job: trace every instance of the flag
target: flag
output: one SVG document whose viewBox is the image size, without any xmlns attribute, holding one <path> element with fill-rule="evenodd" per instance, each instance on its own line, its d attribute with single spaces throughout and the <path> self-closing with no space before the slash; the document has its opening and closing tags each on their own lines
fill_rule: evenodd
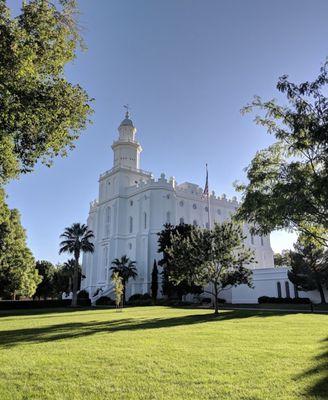
<svg viewBox="0 0 328 400">
<path fill-rule="evenodd" d="M 206 180 L 204 190 L 202 196 L 202 198 L 208 198 L 209 196 L 209 191 L 208 178 L 208 174 L 207 163 L 206 166 Z"/>
</svg>

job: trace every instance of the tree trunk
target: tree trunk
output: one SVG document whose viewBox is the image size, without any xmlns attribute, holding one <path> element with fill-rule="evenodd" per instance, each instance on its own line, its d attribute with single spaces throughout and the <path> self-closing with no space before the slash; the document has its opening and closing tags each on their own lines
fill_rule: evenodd
<svg viewBox="0 0 328 400">
<path fill-rule="evenodd" d="M 77 255 L 75 255 L 75 266 L 73 276 L 73 280 L 72 297 L 72 301 L 71 305 L 72 307 L 76 307 L 77 305 L 77 299 L 78 281 L 78 270 L 79 266 L 78 259 Z"/>
<path fill-rule="evenodd" d="M 317 285 L 321 300 L 321 304 L 326 304 L 326 301 L 324 291 L 320 281 L 317 281 Z"/>
<path fill-rule="evenodd" d="M 214 302 L 215 309 L 214 313 L 217 314 L 219 313 L 218 306 L 218 291 L 217 284 L 215 281 L 214 286 L 214 293 L 215 297 Z"/>
</svg>

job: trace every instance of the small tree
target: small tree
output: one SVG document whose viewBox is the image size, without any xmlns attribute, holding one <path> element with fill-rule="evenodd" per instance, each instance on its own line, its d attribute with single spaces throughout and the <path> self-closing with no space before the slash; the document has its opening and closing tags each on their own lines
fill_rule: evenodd
<svg viewBox="0 0 328 400">
<path fill-rule="evenodd" d="M 94 237 L 93 233 L 86 225 L 78 223 L 74 223 L 71 227 L 66 227 L 64 233 L 60 236 L 65 239 L 60 243 L 60 247 L 59 254 L 66 252 L 74 255 L 74 262 L 73 288 L 72 305 L 73 307 L 77 306 L 77 294 L 79 283 L 79 260 L 81 252 L 85 252 L 94 253 L 94 246 L 91 241 Z"/>
<path fill-rule="evenodd" d="M 303 235 L 302 234 L 294 247 L 295 251 L 290 251 L 291 271 L 288 272 L 288 276 L 291 282 L 293 282 L 299 290 L 309 291 L 314 290 L 319 290 L 322 305 L 326 303 L 324 291 L 324 287 L 328 288 L 328 250 L 316 242 Z"/>
<path fill-rule="evenodd" d="M 244 237 L 240 226 L 232 222 L 225 222 L 221 224 L 215 223 L 213 230 L 204 230 L 196 228 L 188 238 L 183 238 L 179 235 L 172 236 L 172 246 L 166 250 L 174 262 L 175 268 L 171 273 L 170 278 L 173 282 L 180 283 L 183 279 L 198 285 L 206 286 L 205 292 L 210 293 L 213 297 L 215 308 L 215 314 L 218 314 L 218 294 L 224 289 L 241 284 L 245 284 L 251 287 L 251 270 L 244 266 L 250 264 L 254 259 L 251 251 L 245 247 L 243 243 Z"/>
<path fill-rule="evenodd" d="M 36 268 L 38 272 L 38 273 L 42 278 L 42 280 L 37 287 L 34 295 L 33 298 L 39 298 L 43 297 L 45 299 L 50 296 L 53 296 L 54 292 L 54 289 L 53 280 L 55 272 L 55 268 L 53 264 L 48 261 L 42 260 L 36 262 Z"/>
<path fill-rule="evenodd" d="M 121 276 L 120 276 L 118 272 L 113 272 L 111 279 L 112 279 L 114 286 L 115 298 L 116 308 L 122 308 L 123 306 L 123 297 L 124 289 L 123 280 Z"/>
<path fill-rule="evenodd" d="M 154 305 L 155 305 L 157 301 L 158 289 L 158 269 L 156 260 L 154 260 L 153 268 L 152 273 L 151 290 L 152 300 Z"/>
<path fill-rule="evenodd" d="M 137 276 L 137 270 L 135 266 L 136 262 L 131 260 L 125 255 L 118 259 L 119 258 L 114 259 L 112 263 L 114 265 L 110 268 L 112 271 L 112 277 L 114 273 L 118 273 L 121 278 L 122 278 L 123 290 L 123 298 L 124 304 L 126 301 L 126 285 L 129 279 L 131 278 L 135 279 Z"/>
</svg>

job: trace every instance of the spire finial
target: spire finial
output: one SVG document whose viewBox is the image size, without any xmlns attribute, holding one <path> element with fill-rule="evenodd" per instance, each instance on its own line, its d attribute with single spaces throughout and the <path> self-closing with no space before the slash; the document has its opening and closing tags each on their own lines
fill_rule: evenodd
<svg viewBox="0 0 328 400">
<path fill-rule="evenodd" d="M 131 108 L 130 108 L 129 104 L 126 104 L 123 106 L 126 110 L 125 118 L 129 118 L 130 115 L 129 112 Z"/>
</svg>

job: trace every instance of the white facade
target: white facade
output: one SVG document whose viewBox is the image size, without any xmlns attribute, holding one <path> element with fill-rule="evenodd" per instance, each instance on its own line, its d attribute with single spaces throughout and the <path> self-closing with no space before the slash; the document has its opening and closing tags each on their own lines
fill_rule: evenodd
<svg viewBox="0 0 328 400">
<path fill-rule="evenodd" d="M 113 260 L 125 255 L 136 262 L 138 273 L 137 279 L 128 281 L 127 296 L 137 293 L 149 292 L 151 279 L 151 272 L 154 260 L 160 260 L 162 255 L 157 253 L 157 233 L 161 231 L 165 223 L 179 224 L 181 222 L 195 224 L 201 227 L 207 227 L 208 215 L 207 200 L 202 199 L 202 190 L 198 185 L 187 182 L 178 185 L 173 177 L 167 180 L 163 173 L 159 179 L 154 179 L 151 173 L 140 169 L 140 154 L 142 149 L 136 138 L 136 129 L 127 112 L 125 118 L 118 128 L 119 137 L 112 145 L 114 156 L 113 168 L 100 175 L 99 182 L 99 194 L 98 199 L 91 203 L 87 224 L 94 233 L 95 253 L 83 255 L 83 270 L 86 277 L 82 282 L 82 288 L 88 290 L 91 296 L 101 287 L 103 295 L 108 294 L 112 291 L 109 269 Z M 247 246 L 254 250 L 257 263 L 250 267 L 256 270 L 260 269 L 265 272 L 267 267 L 271 272 L 274 265 L 269 236 L 252 236 L 249 232 L 248 227 L 244 225 L 244 232 L 247 237 L 246 242 Z M 221 222 L 230 218 L 238 206 L 237 198 L 227 199 L 225 195 L 217 196 L 212 192 L 210 199 L 211 222 Z M 247 298 L 256 299 L 258 290 L 253 290 L 252 294 L 247 290 L 235 296 L 247 303 Z M 234 302 L 234 288 L 226 294 L 227 298 Z M 275 287 L 275 282 L 270 286 Z"/>
</svg>

